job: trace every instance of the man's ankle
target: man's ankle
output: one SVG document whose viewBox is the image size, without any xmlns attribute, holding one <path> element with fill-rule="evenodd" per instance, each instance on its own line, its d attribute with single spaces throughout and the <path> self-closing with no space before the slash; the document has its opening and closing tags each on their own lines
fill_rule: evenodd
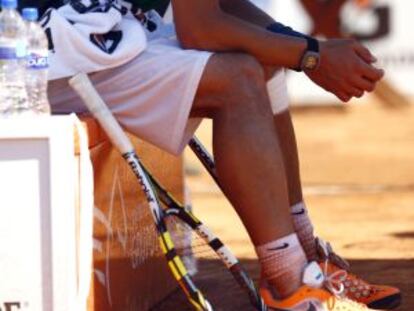
<svg viewBox="0 0 414 311">
<path fill-rule="evenodd" d="M 316 238 L 314 235 L 314 230 L 308 211 L 304 202 L 303 201 L 298 203 L 291 206 L 292 219 L 295 231 L 297 233 L 298 237 L 307 257 L 308 261 L 313 261 L 317 260 L 317 255 Z"/>
<path fill-rule="evenodd" d="M 256 249 L 262 269 L 264 277 L 270 287 L 275 289 L 279 297 L 284 298 L 289 296 L 295 292 L 300 286 L 302 282 L 302 276 L 303 270 L 307 262 L 306 256 L 296 234 L 294 233 L 289 235 L 257 247 Z"/>
</svg>

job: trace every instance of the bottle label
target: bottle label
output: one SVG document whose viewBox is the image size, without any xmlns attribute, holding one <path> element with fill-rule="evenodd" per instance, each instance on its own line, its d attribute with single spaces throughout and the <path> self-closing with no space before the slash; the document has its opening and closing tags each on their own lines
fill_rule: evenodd
<svg viewBox="0 0 414 311">
<path fill-rule="evenodd" d="M 0 47 L 0 59 L 3 60 L 8 60 L 17 59 L 17 55 L 16 50 L 14 47 Z"/>
<path fill-rule="evenodd" d="M 16 54 L 17 58 L 25 58 L 27 54 L 27 45 L 25 41 L 18 41 L 16 44 Z"/>
<path fill-rule="evenodd" d="M 30 53 L 27 57 L 27 67 L 30 69 L 46 69 L 49 67 L 48 58 L 47 56 L 41 55 L 34 53 Z"/>
<path fill-rule="evenodd" d="M 0 59 L 5 60 L 20 59 L 24 59 L 26 56 L 27 51 L 26 48 L 26 42 L 24 41 L 17 41 L 15 46 L 6 46 L 0 47 Z"/>
</svg>

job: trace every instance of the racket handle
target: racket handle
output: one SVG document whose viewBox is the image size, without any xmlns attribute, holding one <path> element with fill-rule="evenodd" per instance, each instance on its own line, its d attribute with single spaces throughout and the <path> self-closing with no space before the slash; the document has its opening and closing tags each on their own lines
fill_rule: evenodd
<svg viewBox="0 0 414 311">
<path fill-rule="evenodd" d="M 123 154 L 129 153 L 134 150 L 133 146 L 130 140 L 100 96 L 87 75 L 83 73 L 79 73 L 69 80 L 69 84 L 82 99 L 85 104 L 94 117 L 96 118 L 107 134 L 113 145 Z"/>
</svg>

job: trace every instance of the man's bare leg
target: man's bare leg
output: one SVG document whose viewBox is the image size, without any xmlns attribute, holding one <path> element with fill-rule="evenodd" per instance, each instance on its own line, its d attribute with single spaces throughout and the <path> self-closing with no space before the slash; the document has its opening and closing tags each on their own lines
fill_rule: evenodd
<svg viewBox="0 0 414 311">
<path fill-rule="evenodd" d="M 218 176 L 226 195 L 232 203 L 245 226 L 257 250 L 265 274 L 282 295 L 290 295 L 300 286 L 302 271 L 306 262 L 306 258 L 294 232 L 291 215 L 283 157 L 273 120 L 273 116 L 267 91 L 265 77 L 262 67 L 254 58 L 243 54 L 216 54 L 210 59 L 200 84 L 192 111 L 192 116 L 201 117 L 209 117 L 213 119 L 213 150 L 217 165 Z M 287 249 L 277 247 L 281 240 L 292 241 Z M 292 265 L 285 265 L 287 259 Z"/>
<path fill-rule="evenodd" d="M 294 229 L 297 234 L 309 261 L 313 261 L 317 260 L 317 250 L 316 246 L 313 226 L 303 199 L 298 151 L 294 129 L 290 112 L 284 72 L 279 72 L 280 68 L 264 66 L 266 77 L 268 91 L 270 95 L 272 109 L 274 114 L 274 121 L 276 134 L 279 139 L 279 144 L 282 152 L 288 187 L 288 193 Z"/>
<path fill-rule="evenodd" d="M 259 245 L 294 232 L 290 216 L 288 193 L 283 158 L 278 142 L 279 138 L 274 130 L 273 117 L 268 97 L 263 73 L 259 64 L 252 58 L 246 55 L 230 54 L 216 54 L 211 59 L 207 66 L 198 90 L 192 112 L 192 116 L 213 118 L 213 149 L 220 181 L 228 198 L 233 204 L 246 227 L 255 245 Z M 276 223 L 268 218 L 276 219 Z"/>
<path fill-rule="evenodd" d="M 291 117 L 289 110 L 286 110 L 274 116 L 274 121 L 276 128 L 276 132 L 279 138 L 280 146 L 282 150 L 284 164 L 286 172 L 288 186 L 289 200 L 291 206 L 299 203 L 303 201 L 302 185 L 301 184 L 299 162 L 298 152 L 296 139 Z"/>
<path fill-rule="evenodd" d="M 297 145 L 294 129 L 289 109 L 275 115 L 274 120 L 276 131 L 279 138 L 280 146 L 282 150 L 284 164 L 287 178 L 289 198 L 294 228 L 303 247 L 309 261 L 317 260 L 317 251 L 313 225 L 304 202 L 300 174 L 300 169 Z"/>
</svg>

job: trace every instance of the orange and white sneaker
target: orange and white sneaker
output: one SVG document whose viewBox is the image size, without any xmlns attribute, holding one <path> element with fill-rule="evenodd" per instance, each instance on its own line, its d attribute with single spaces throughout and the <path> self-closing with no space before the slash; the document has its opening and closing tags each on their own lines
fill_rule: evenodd
<svg viewBox="0 0 414 311">
<path fill-rule="evenodd" d="M 303 283 L 304 285 L 288 298 L 281 300 L 277 299 L 271 289 L 263 283 L 260 288 L 260 292 L 266 304 L 271 310 L 280 311 L 364 311 L 374 310 L 364 305 L 340 296 L 337 294 L 323 288 L 325 281 L 323 273 L 318 263 L 312 262 L 304 269 Z"/>
<path fill-rule="evenodd" d="M 344 296 L 352 300 L 365 305 L 371 308 L 382 310 L 388 310 L 393 309 L 399 306 L 401 302 L 401 293 L 399 289 L 394 287 L 388 286 L 370 284 L 349 271 L 349 264 L 339 256 L 333 252 L 331 245 L 318 238 L 317 241 L 318 252 L 320 260 L 319 264 L 324 273 L 326 286 L 331 287 L 335 290 L 343 292 Z"/>
</svg>

